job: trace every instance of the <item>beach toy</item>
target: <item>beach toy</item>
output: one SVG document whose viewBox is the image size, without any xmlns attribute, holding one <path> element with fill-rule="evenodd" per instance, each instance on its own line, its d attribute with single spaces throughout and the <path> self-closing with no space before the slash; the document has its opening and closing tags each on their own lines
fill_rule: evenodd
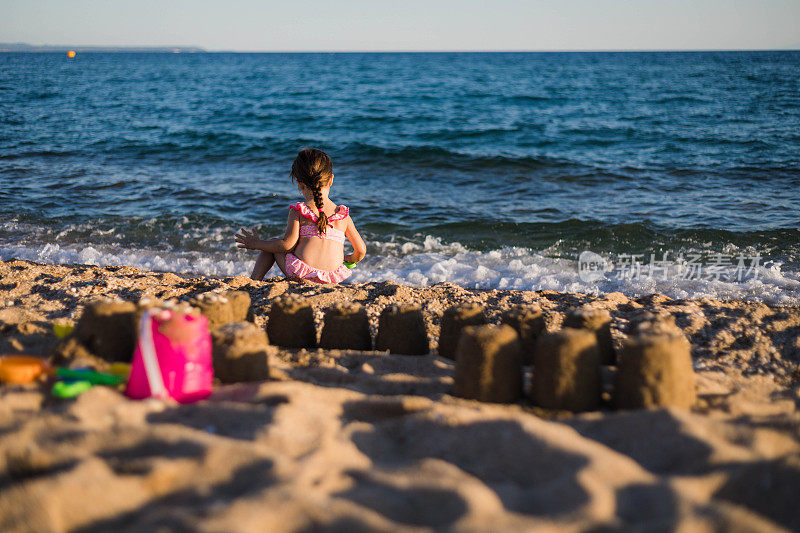
<svg viewBox="0 0 800 533">
<path fill-rule="evenodd" d="M 67 53 L 67 57 L 71 59 L 76 57 L 76 52 L 73 50 L 69 50 Z"/>
<path fill-rule="evenodd" d="M 141 399 L 152 397 L 163 399 L 172 398 L 181 403 L 191 403 L 208 397 L 212 391 L 213 370 L 212 365 L 212 347 L 207 318 L 201 315 L 186 314 L 154 308 L 145 312 L 141 319 L 137 346 L 135 350 L 129 378 L 125 393 L 131 399 Z"/>
<path fill-rule="evenodd" d="M 344 266 L 349 269 L 353 269 L 356 265 L 358 263 L 354 262 L 351 262 L 343 261 Z"/>
<path fill-rule="evenodd" d="M 109 369 L 109 373 L 116 376 L 121 376 L 127 379 L 130 374 L 131 369 L 131 365 L 127 363 L 117 362 L 111 364 Z"/>
<path fill-rule="evenodd" d="M 67 368 L 56 368 L 48 370 L 50 374 L 59 380 L 54 384 L 51 392 L 53 396 L 63 399 L 67 399 L 75 397 L 96 385 L 101 385 L 114 386 L 124 384 L 127 379 L 127 374 L 101 373 L 88 368 L 69 369 Z"/>
<path fill-rule="evenodd" d="M 57 368 L 52 374 L 59 379 L 70 381 L 86 381 L 94 385 L 107 385 L 112 386 L 122 384 L 126 382 L 126 377 L 124 376 L 102 373 L 87 369 L 77 369 Z"/>
<path fill-rule="evenodd" d="M 74 328 L 72 324 L 53 323 L 53 331 L 56 337 L 63 338 L 72 333 Z"/>
<path fill-rule="evenodd" d="M 63 399 L 67 399 L 75 397 L 93 387 L 93 383 L 85 380 L 81 380 L 79 381 L 72 381 L 68 382 L 64 381 L 59 381 L 54 384 L 51 392 L 53 396 Z"/>
<path fill-rule="evenodd" d="M 11 384 L 24 384 L 33 382 L 42 374 L 47 371 L 48 365 L 43 359 L 37 357 L 23 356 L 4 356 L 0 358 L 0 382 Z"/>
</svg>

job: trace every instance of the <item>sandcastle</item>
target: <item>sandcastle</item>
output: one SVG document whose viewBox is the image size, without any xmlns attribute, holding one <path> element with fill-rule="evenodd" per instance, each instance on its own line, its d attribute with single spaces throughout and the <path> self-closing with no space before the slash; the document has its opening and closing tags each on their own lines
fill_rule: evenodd
<svg viewBox="0 0 800 533">
<path fill-rule="evenodd" d="M 577 412 L 598 409 L 601 403 L 601 364 L 618 363 L 612 405 L 622 409 L 662 407 L 690 408 L 695 402 L 694 375 L 689 343 L 669 313 L 642 313 L 631 318 L 617 362 L 611 342 L 610 315 L 606 310 L 579 309 L 569 312 L 560 331 L 546 334 L 543 310 L 535 306 L 519 306 L 503 311 L 500 325 L 487 325 L 484 307 L 467 302 L 447 309 L 442 318 L 439 354 L 455 360 L 453 394 L 465 398 L 498 403 L 517 402 L 523 395 L 523 364 L 533 364 L 530 398 L 540 407 Z M 88 303 L 72 337 L 65 339 L 108 361 L 129 361 L 136 344 L 136 321 L 145 310 L 156 307 L 183 308 L 190 312 L 202 312 L 209 320 L 213 344 L 214 373 L 224 383 L 269 379 L 269 353 L 276 351 L 269 343 L 286 348 L 315 348 L 317 343 L 314 309 L 307 299 L 292 293 L 273 300 L 265 332 L 246 320 L 250 311 L 250 296 L 241 290 L 224 293 L 206 293 L 190 301 L 197 309 L 192 310 L 187 303 L 143 298 L 138 304 L 105 298 Z M 430 349 L 422 310 L 418 305 L 396 304 L 385 307 L 380 314 L 375 348 L 395 354 L 426 355 Z M 325 310 L 319 347 L 365 351 L 373 348 L 367 309 L 357 303 L 338 303 Z"/>
<path fill-rule="evenodd" d="M 541 407 L 579 412 L 597 409 L 600 403 L 601 393 L 600 354 L 594 332 L 585 329 L 565 328 L 557 332 L 543 334 L 537 342 L 535 350 L 532 396 L 535 403 Z"/>
<path fill-rule="evenodd" d="M 523 366 L 521 348 L 516 331 L 508 325 L 466 326 L 461 333 L 456 350 L 456 364 L 454 374 L 454 394 L 464 398 L 497 403 L 508 403 L 516 401 L 522 397 Z"/>
<path fill-rule="evenodd" d="M 450 359 L 455 359 L 456 349 L 463 328 L 467 326 L 482 325 L 487 323 L 483 307 L 474 303 L 465 303 L 448 308 L 444 313 L 442 319 L 438 347 L 438 355 Z"/>
<path fill-rule="evenodd" d="M 269 352 L 276 349 L 269 346 L 267 334 L 263 330 L 248 322 L 235 322 L 218 327 L 211 331 L 213 346 L 213 366 L 215 375 L 222 383 L 228 383 L 265 380 L 269 378 Z"/>
<path fill-rule="evenodd" d="M 537 339 L 546 329 L 545 319 L 543 311 L 539 307 L 533 306 L 517 306 L 503 312 L 501 316 L 501 322 L 514 328 L 518 334 L 523 356 L 523 362 L 528 365 L 533 364 L 535 348 Z"/>
<path fill-rule="evenodd" d="M 379 319 L 379 326 L 376 341 L 376 350 L 387 351 L 394 354 L 415 355 L 425 355 L 429 353 L 429 343 L 421 308 L 415 305 L 389 305 L 381 313 Z"/>
<path fill-rule="evenodd" d="M 248 319 L 249 312 L 251 301 L 249 294 L 243 291 L 228 291 L 220 293 L 214 292 L 209 292 L 202 294 L 195 298 L 190 302 L 192 306 L 196 307 L 209 321 L 209 328 L 213 329 L 222 325 L 234 322 L 244 321 Z"/>
<path fill-rule="evenodd" d="M 108 299 L 100 299 L 89 303 L 84 310 L 75 328 L 75 335 L 80 343 L 96 356 L 109 361 L 130 361 L 136 344 L 137 336 L 137 306 L 132 302 Z"/>
<path fill-rule="evenodd" d="M 627 409 L 662 407 L 674 407 L 689 409 L 694 403 L 696 398 L 694 373 L 690 351 L 690 344 L 681 331 L 667 323 L 657 321 L 640 325 L 635 335 L 624 340 L 620 355 L 615 387 L 615 404 L 618 408 Z"/>
<path fill-rule="evenodd" d="M 600 354 L 601 363 L 605 365 L 612 365 L 616 364 L 616 358 L 613 346 L 611 334 L 611 317 L 608 311 L 596 309 L 576 309 L 567 314 L 564 321 L 564 327 L 568 328 L 585 329 L 591 331 L 596 335 L 598 347 Z"/>
<path fill-rule="evenodd" d="M 629 335 L 638 333 L 640 331 L 650 330 L 654 328 L 664 328 L 677 329 L 677 327 L 674 316 L 668 313 L 655 313 L 649 311 L 640 313 L 631 319 L 627 328 L 627 332 Z"/>
<path fill-rule="evenodd" d="M 368 316 L 363 306 L 352 303 L 338 303 L 327 309 L 324 315 L 324 323 L 320 340 L 320 347 L 331 349 L 371 350 L 372 346 L 372 341 L 370 333 Z"/>
<path fill-rule="evenodd" d="M 292 294 L 288 294 L 275 299 L 272 303 L 266 328 L 267 333 L 270 343 L 287 348 L 313 348 L 317 346 L 316 330 L 314 318 L 314 311 L 312 305 L 303 297 Z"/>
</svg>

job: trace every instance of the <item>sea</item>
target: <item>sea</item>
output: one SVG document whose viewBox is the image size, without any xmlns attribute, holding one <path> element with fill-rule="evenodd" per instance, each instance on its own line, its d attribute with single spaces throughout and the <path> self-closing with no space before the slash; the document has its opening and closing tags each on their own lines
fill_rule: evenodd
<svg viewBox="0 0 800 533">
<path fill-rule="evenodd" d="M 236 249 L 232 235 L 241 227 L 257 226 L 262 236 L 282 235 L 289 205 L 302 199 L 288 174 L 298 149 L 315 146 L 331 154 L 336 178 L 331 199 L 346 206 L 368 244 L 367 257 L 353 269 L 352 283 L 389 280 L 420 287 L 448 281 L 468 288 L 571 291 L 598 294 L 619 291 L 631 297 L 659 292 L 673 298 L 699 297 L 756 300 L 778 305 L 800 305 L 800 51 L 749 52 L 402 53 L 79 53 L 73 60 L 60 53 L 0 53 L 0 256 L 41 262 L 136 266 L 147 270 L 218 276 L 249 275 L 256 253 Z"/>
</svg>

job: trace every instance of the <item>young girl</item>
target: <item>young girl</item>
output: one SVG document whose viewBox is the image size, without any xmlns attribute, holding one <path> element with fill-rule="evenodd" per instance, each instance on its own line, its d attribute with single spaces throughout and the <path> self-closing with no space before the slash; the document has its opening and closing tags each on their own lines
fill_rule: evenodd
<svg viewBox="0 0 800 533">
<path fill-rule="evenodd" d="M 338 206 L 328 198 L 334 178 L 331 159 L 326 153 L 316 149 L 306 148 L 300 151 L 292 166 L 290 177 L 297 181 L 299 189 L 305 200 L 290 206 L 286 230 L 283 237 L 266 240 L 261 240 L 253 227 L 249 232 L 243 228 L 234 236 L 239 248 L 260 250 L 251 278 L 260 281 L 275 263 L 290 280 L 305 280 L 318 283 L 339 283 L 352 273 L 342 262 L 356 263 L 365 257 L 366 247 L 349 215 L 349 209 L 343 205 Z M 346 237 L 353 247 L 353 253 L 345 256 L 343 244 Z"/>
</svg>

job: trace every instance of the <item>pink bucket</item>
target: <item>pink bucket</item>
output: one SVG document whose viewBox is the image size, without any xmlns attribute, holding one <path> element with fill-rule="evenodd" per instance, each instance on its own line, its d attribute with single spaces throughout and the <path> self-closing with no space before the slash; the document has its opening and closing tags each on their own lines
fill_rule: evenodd
<svg viewBox="0 0 800 533">
<path fill-rule="evenodd" d="M 125 393 L 131 399 L 141 399 L 152 397 L 163 399 L 171 398 L 181 403 L 191 403 L 208 397 L 212 391 L 213 371 L 211 351 L 211 339 L 208 329 L 207 317 L 154 309 L 146 312 L 141 319 L 138 343 L 134 353 L 130 375 Z"/>
</svg>

